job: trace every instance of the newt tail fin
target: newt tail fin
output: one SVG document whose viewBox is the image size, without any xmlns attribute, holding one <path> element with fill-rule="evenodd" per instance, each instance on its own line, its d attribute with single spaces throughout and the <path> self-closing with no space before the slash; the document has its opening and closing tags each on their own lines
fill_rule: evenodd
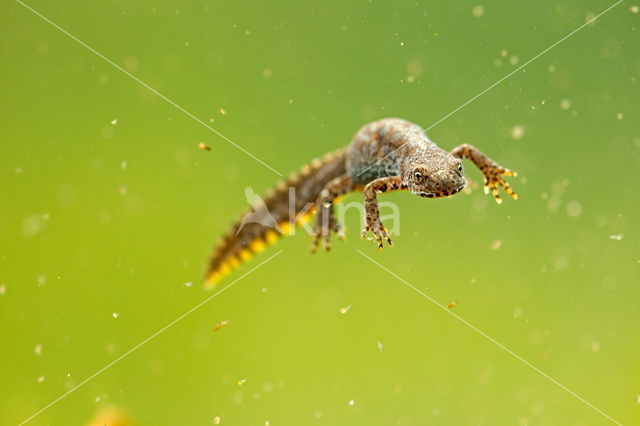
<svg viewBox="0 0 640 426">
<path fill-rule="evenodd" d="M 315 203 L 325 184 L 346 172 L 346 150 L 342 149 L 326 155 L 321 159 L 317 159 L 302 167 L 299 172 L 291 174 L 285 181 L 281 181 L 276 187 L 267 193 L 263 199 L 256 195 L 251 187 L 245 188 L 245 196 L 252 207 L 250 211 L 240 216 L 218 243 L 210 259 L 206 273 L 206 288 L 212 288 L 225 276 L 282 237 L 293 232 L 295 227 L 310 219 L 315 212 Z"/>
</svg>

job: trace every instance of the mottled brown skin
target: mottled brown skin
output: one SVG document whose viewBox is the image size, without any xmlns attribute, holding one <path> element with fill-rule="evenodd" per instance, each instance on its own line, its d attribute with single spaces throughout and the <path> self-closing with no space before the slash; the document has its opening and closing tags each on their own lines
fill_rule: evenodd
<svg viewBox="0 0 640 426">
<path fill-rule="evenodd" d="M 428 138 L 419 126 L 401 119 L 389 118 L 367 124 L 357 132 L 348 148 L 328 155 L 303 167 L 299 173 L 293 174 L 265 197 L 265 208 L 280 225 L 288 228 L 300 222 L 301 217 L 316 212 L 315 234 L 312 251 L 316 250 L 321 241 L 326 250 L 330 249 L 330 238 L 333 233 L 340 234 L 342 227 L 334 217 L 333 206 L 337 198 L 354 191 L 362 191 L 364 196 L 365 226 L 361 235 L 364 239 L 368 232 L 372 232 L 379 248 L 383 249 L 383 239 L 391 246 L 392 242 L 388 231 L 380 221 L 377 199 L 377 195 L 388 191 L 407 190 L 414 194 L 427 198 L 448 197 L 461 191 L 466 184 L 461 161 L 467 157 L 484 173 L 486 193 L 490 190 L 497 202 L 502 202 L 497 189 L 500 185 L 513 199 L 518 198 L 502 176 L 516 176 L 515 172 L 502 167 L 471 145 L 463 144 L 448 152 L 440 148 Z M 264 246 L 273 242 L 274 237 L 286 234 L 288 229 L 274 229 L 257 223 L 249 223 L 242 226 L 239 219 L 218 245 L 210 261 L 207 274 L 209 281 L 214 282 L 227 271 L 234 268 Z M 291 200 L 291 187 L 296 196 Z"/>
<path fill-rule="evenodd" d="M 516 176 L 515 172 L 502 167 L 471 145 L 463 144 L 448 152 L 440 148 L 428 138 L 419 126 L 401 119 L 390 118 L 377 121 L 364 126 L 356 134 L 347 151 L 345 175 L 340 178 L 340 187 L 324 194 L 322 202 L 325 206 L 318 216 L 316 227 L 316 237 L 313 250 L 321 239 L 328 250 L 330 234 L 341 227 L 333 218 L 330 206 L 332 202 L 331 193 L 343 194 L 361 187 L 364 195 L 365 223 L 361 236 L 365 238 L 368 232 L 372 233 L 381 250 L 385 239 L 392 246 L 392 241 L 388 231 L 381 222 L 378 208 L 377 195 L 388 191 L 407 190 L 414 194 L 427 198 L 447 197 L 456 194 L 464 188 L 466 184 L 461 161 L 468 157 L 485 175 L 485 189 L 491 190 L 497 202 L 502 203 L 497 188 L 498 184 L 516 200 L 517 196 L 502 176 Z M 331 226 L 323 226 L 326 222 Z"/>
</svg>

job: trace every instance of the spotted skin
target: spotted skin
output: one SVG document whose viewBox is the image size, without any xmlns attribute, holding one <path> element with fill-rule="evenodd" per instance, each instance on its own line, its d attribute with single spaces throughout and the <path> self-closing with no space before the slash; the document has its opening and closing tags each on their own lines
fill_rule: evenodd
<svg viewBox="0 0 640 426">
<path fill-rule="evenodd" d="M 418 125 L 396 118 L 387 118 L 363 126 L 356 134 L 347 148 L 327 155 L 310 163 L 281 183 L 265 197 L 265 207 L 280 226 L 276 230 L 257 223 L 251 223 L 241 227 L 242 216 L 220 242 L 212 255 L 207 272 L 207 281 L 213 285 L 222 277 L 281 236 L 288 234 L 292 228 L 316 213 L 312 253 L 322 244 L 326 251 L 331 249 L 330 239 L 333 233 L 341 235 L 342 227 L 335 218 L 333 207 L 338 198 L 355 191 L 362 191 L 364 196 L 365 225 L 361 235 L 365 239 L 370 231 L 381 250 L 385 241 L 392 246 L 391 236 L 380 220 L 377 196 L 385 192 L 405 190 L 425 198 L 448 197 L 461 191 L 466 185 L 462 164 L 463 159 L 470 159 L 483 173 L 485 181 L 485 192 L 491 192 L 496 202 L 501 203 L 498 186 L 513 198 L 518 197 L 503 177 L 516 176 L 515 172 L 501 166 L 471 145 L 463 144 L 448 152 L 442 149 L 429 139 Z M 296 197 L 291 201 L 292 187 Z"/>
</svg>

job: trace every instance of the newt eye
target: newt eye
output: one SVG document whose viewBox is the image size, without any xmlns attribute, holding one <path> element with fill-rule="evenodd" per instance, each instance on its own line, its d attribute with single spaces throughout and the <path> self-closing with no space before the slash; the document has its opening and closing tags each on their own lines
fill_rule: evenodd
<svg viewBox="0 0 640 426">
<path fill-rule="evenodd" d="M 420 180 L 422 178 L 422 174 L 418 171 L 415 171 L 414 174 L 414 176 L 416 180 Z"/>
<path fill-rule="evenodd" d="M 463 171 L 463 167 L 461 163 L 458 165 L 458 171 L 462 172 Z"/>
</svg>

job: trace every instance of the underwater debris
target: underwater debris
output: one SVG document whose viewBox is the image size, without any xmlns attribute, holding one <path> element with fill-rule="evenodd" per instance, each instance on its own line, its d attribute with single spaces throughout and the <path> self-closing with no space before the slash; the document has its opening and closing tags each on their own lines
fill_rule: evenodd
<svg viewBox="0 0 640 426">
<path fill-rule="evenodd" d="M 347 306 L 339 309 L 339 312 L 342 314 L 346 314 L 348 312 L 352 305 L 350 304 Z"/>
<path fill-rule="evenodd" d="M 484 15 L 485 11 L 483 6 L 481 5 L 477 5 L 472 8 L 472 15 L 477 18 L 481 17 Z"/>
<path fill-rule="evenodd" d="M 239 380 L 237 383 L 238 386 L 240 386 L 244 384 L 247 380 L 246 378 Z"/>
<path fill-rule="evenodd" d="M 565 98 L 560 101 L 560 108 L 563 110 L 569 110 L 571 107 L 572 103 L 570 99 Z"/>
<path fill-rule="evenodd" d="M 201 142 L 198 144 L 198 148 L 202 150 L 211 151 L 212 148 L 204 143 L 202 142 Z"/>
<path fill-rule="evenodd" d="M 619 241 L 622 240 L 623 236 L 622 234 L 614 234 L 609 236 L 610 239 L 613 240 Z"/>
<path fill-rule="evenodd" d="M 448 303 L 447 307 L 450 309 L 454 308 L 457 304 L 458 303 L 454 301 L 449 303 Z"/>
<path fill-rule="evenodd" d="M 517 140 L 521 139 L 523 136 L 525 131 L 523 126 L 521 125 L 517 125 L 513 126 L 510 133 L 512 139 Z"/>
<path fill-rule="evenodd" d="M 215 332 L 216 332 L 225 327 L 229 324 L 229 322 L 225 320 L 222 321 L 213 326 L 212 330 Z"/>
</svg>

